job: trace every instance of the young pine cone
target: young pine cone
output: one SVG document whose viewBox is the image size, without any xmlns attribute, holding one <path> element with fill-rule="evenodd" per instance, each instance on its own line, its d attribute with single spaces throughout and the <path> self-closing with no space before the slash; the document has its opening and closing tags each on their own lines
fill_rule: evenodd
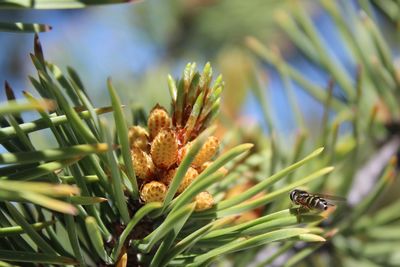
<svg viewBox="0 0 400 267">
<path fill-rule="evenodd" d="M 154 139 L 151 145 L 151 153 L 152 159 L 155 165 L 160 168 L 167 169 L 177 161 L 178 153 L 178 142 L 174 132 L 170 130 L 164 130 L 166 129 L 160 131 Z"/>
<path fill-rule="evenodd" d="M 214 203 L 214 200 L 211 194 L 206 191 L 199 193 L 195 198 L 196 205 L 195 209 L 196 211 L 200 211 L 208 209 L 212 207 Z"/>
<path fill-rule="evenodd" d="M 148 139 L 149 135 L 147 131 L 147 130 L 140 126 L 131 126 L 128 133 L 129 137 L 130 147 L 133 148 L 135 147 L 140 149 L 143 151 L 147 151 L 148 145 Z"/>
<path fill-rule="evenodd" d="M 131 151 L 133 166 L 134 167 L 136 176 L 143 180 L 150 180 L 154 174 L 155 172 L 155 167 L 150 156 L 139 148 L 134 147 Z"/>
<path fill-rule="evenodd" d="M 197 169 L 201 168 L 202 165 L 213 157 L 217 151 L 219 146 L 219 141 L 216 137 L 212 136 L 210 136 L 204 144 L 197 155 L 196 156 L 191 165 L 195 167 Z M 183 149 L 181 153 L 181 159 L 182 159 L 190 148 L 192 143 L 188 143 Z"/>
<path fill-rule="evenodd" d="M 165 198 L 167 190 L 167 186 L 160 182 L 156 181 L 151 181 L 143 186 L 141 190 L 140 195 L 141 199 L 146 203 L 153 202 L 163 202 Z"/>
<path fill-rule="evenodd" d="M 177 191 L 177 193 L 181 193 L 197 178 L 198 174 L 198 173 L 195 168 L 190 167 L 189 168 L 186 173 L 184 178 L 179 187 Z M 172 169 L 166 174 L 162 180 L 168 187 L 172 181 L 173 177 L 175 176 L 176 170 L 177 169 Z"/>
<path fill-rule="evenodd" d="M 171 127 L 171 120 L 167 111 L 162 107 L 158 105 L 156 105 L 150 113 L 148 119 L 148 126 L 150 137 L 152 141 L 160 131 L 162 129 L 167 129 Z"/>
</svg>

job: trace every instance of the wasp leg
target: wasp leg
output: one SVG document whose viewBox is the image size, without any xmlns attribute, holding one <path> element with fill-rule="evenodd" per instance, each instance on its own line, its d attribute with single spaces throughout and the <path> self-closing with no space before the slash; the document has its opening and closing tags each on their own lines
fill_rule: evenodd
<svg viewBox="0 0 400 267">
<path fill-rule="evenodd" d="M 289 209 L 290 214 L 295 214 L 296 216 L 300 214 L 299 213 L 298 211 L 300 206 L 295 205 L 291 205 L 291 207 Z"/>
<path fill-rule="evenodd" d="M 297 219 L 297 220 L 300 224 L 301 221 L 301 218 L 300 217 L 302 214 L 310 212 L 311 209 L 307 207 L 299 205 L 291 208 L 290 209 L 290 213 L 296 215 Z"/>
</svg>

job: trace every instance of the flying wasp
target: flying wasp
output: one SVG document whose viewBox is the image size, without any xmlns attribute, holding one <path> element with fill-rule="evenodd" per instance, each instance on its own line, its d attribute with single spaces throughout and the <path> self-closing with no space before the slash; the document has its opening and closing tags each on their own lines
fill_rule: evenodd
<svg viewBox="0 0 400 267">
<path fill-rule="evenodd" d="M 310 210 L 316 210 L 323 211 L 327 210 L 329 206 L 335 206 L 335 205 L 329 202 L 328 201 L 328 200 L 339 201 L 345 201 L 345 199 L 341 197 L 329 195 L 321 194 L 309 193 L 305 191 L 296 189 L 295 189 L 290 192 L 290 198 L 293 203 L 297 205 L 299 205 L 306 208 Z"/>
</svg>

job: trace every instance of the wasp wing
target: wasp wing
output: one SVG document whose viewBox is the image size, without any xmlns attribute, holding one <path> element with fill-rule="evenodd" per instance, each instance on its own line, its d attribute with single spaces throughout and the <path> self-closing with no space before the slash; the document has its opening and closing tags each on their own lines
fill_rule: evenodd
<svg viewBox="0 0 400 267">
<path fill-rule="evenodd" d="M 328 200 L 336 201 L 338 202 L 342 201 L 346 201 L 346 198 L 339 196 L 332 195 L 326 194 L 315 193 L 311 193 L 311 195 L 315 196 Z"/>
</svg>

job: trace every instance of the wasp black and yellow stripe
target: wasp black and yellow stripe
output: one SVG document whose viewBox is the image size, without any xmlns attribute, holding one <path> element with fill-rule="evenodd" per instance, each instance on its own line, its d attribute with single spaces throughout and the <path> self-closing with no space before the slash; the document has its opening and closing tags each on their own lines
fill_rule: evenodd
<svg viewBox="0 0 400 267">
<path fill-rule="evenodd" d="M 308 193 L 308 192 L 302 190 L 294 189 L 290 194 L 290 198 L 294 204 L 300 205 L 309 209 L 326 210 L 328 207 L 328 202 L 324 199 L 318 196 L 313 195 Z"/>
</svg>

